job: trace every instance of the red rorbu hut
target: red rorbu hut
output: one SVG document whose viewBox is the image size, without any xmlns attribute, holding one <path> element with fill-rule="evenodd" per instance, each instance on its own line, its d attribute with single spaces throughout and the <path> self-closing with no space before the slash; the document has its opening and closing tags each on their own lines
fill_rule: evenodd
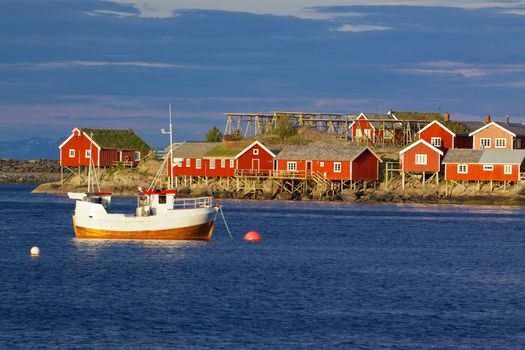
<svg viewBox="0 0 525 350">
<path fill-rule="evenodd" d="M 423 185 L 435 178 L 437 185 L 439 182 L 439 173 L 441 165 L 441 157 L 443 156 L 443 152 L 423 139 L 419 139 L 419 140 L 406 147 L 399 152 L 400 156 L 400 169 L 402 177 L 402 186 L 405 187 L 405 178 L 406 174 L 412 174 L 416 173 L 421 175 Z M 429 180 L 425 179 L 427 173 L 432 174 Z"/>
<path fill-rule="evenodd" d="M 108 129 L 74 128 L 70 136 L 59 146 L 60 154 L 60 165 L 67 167 L 89 167 L 91 156 L 93 160 L 93 165 L 99 167 L 111 167 L 120 164 L 135 166 L 141 159 L 141 157 L 147 155 L 152 149 L 131 129 L 126 130 Z"/>
<path fill-rule="evenodd" d="M 453 132 L 437 120 L 434 120 L 423 128 L 417 133 L 418 138 L 425 141 L 431 145 L 445 152 L 449 149 L 454 148 L 455 133 Z"/>
<path fill-rule="evenodd" d="M 500 122 L 491 122 L 470 133 L 470 135 L 473 139 L 473 149 L 501 149 L 499 150 L 525 149 L 525 125 L 520 123 Z M 491 116 L 486 116 L 489 121 Z"/>
<path fill-rule="evenodd" d="M 466 181 L 487 182 L 516 182 L 525 180 L 525 150 L 479 150 L 455 149 L 448 152 L 443 161 L 445 168 L 445 180 L 450 181 Z"/>
<path fill-rule="evenodd" d="M 168 162 L 168 168 L 173 172 L 173 176 L 205 176 L 210 177 L 233 176 L 235 172 L 235 165 L 233 157 L 222 157 L 206 156 L 221 143 L 216 142 L 185 142 L 174 147 L 171 158 Z"/>
<path fill-rule="evenodd" d="M 329 180 L 377 181 L 379 177 L 379 164 L 381 160 L 371 149 L 367 147 L 343 144 L 332 144 L 312 143 L 305 145 L 287 145 L 275 158 L 275 167 L 277 177 L 301 177 L 305 178 L 319 176 Z"/>
<path fill-rule="evenodd" d="M 394 141 L 400 136 L 402 125 L 397 123 L 394 123 L 397 119 L 393 113 L 390 112 L 386 114 L 374 114 L 366 113 L 368 114 L 361 113 L 349 127 L 352 136 L 352 140 L 359 142 L 370 143 L 386 143 Z"/>
<path fill-rule="evenodd" d="M 254 141 L 254 142 L 241 151 L 235 156 L 237 172 L 238 175 L 268 175 L 274 168 L 274 159 L 281 148 L 276 148 L 271 150 L 258 141 Z"/>
</svg>

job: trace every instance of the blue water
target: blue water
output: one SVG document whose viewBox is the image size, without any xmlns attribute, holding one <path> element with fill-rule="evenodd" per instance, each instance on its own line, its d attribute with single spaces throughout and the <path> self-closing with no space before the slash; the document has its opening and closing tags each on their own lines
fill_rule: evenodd
<svg viewBox="0 0 525 350">
<path fill-rule="evenodd" d="M 31 186 L 0 186 L 0 348 L 89 348 L 268 349 L 272 348 L 293 349 L 517 349 L 525 347 L 525 212 L 523 208 L 385 205 L 358 205 L 331 203 L 239 202 L 223 202 L 227 219 L 236 238 L 230 241 L 222 222 L 218 223 L 211 243 L 169 242 L 83 241 L 75 240 L 71 224 L 72 202 L 62 196 L 30 195 Z M 262 232 L 263 241 L 249 244 L 241 239 L 242 233 L 253 229 Z M 114 208 L 133 210 L 133 199 L 116 198 Z M 41 248 L 41 257 L 30 258 L 29 251 L 35 245 Z"/>
</svg>

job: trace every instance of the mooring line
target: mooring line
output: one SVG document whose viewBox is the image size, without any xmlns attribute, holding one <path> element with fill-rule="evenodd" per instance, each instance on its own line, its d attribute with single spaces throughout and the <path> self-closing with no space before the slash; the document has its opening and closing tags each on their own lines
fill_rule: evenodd
<svg viewBox="0 0 525 350">
<path fill-rule="evenodd" d="M 232 240 L 234 239 L 232 234 L 226 221 L 224 214 L 222 210 L 222 206 L 219 206 L 219 210 L 220 212 L 224 223 L 229 235 Z"/>
</svg>

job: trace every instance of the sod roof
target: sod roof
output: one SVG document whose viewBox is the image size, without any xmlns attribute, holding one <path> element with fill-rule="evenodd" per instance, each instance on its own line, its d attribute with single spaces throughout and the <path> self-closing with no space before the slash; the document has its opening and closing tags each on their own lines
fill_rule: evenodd
<svg viewBox="0 0 525 350">
<path fill-rule="evenodd" d="M 138 150 L 145 153 L 151 150 L 151 147 L 144 142 L 132 129 L 106 129 L 84 128 L 80 128 L 81 131 L 92 138 L 101 148 L 108 149 L 131 150 Z"/>
<path fill-rule="evenodd" d="M 361 153 L 369 147 L 362 146 L 332 143 L 312 143 L 305 145 L 288 145 L 277 155 L 275 159 L 280 160 L 331 160 L 342 161 L 346 160 L 351 161 L 361 154 Z"/>
<path fill-rule="evenodd" d="M 412 120 L 431 121 L 436 120 L 440 121 L 444 121 L 444 118 L 442 114 L 438 112 L 431 113 L 425 112 L 408 112 L 394 111 L 392 112 L 398 120 Z"/>
</svg>

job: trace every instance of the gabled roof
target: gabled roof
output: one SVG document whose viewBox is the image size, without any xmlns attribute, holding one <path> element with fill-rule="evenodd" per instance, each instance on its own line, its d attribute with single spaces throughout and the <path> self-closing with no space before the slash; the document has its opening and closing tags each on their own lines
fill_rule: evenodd
<svg viewBox="0 0 525 350">
<path fill-rule="evenodd" d="M 413 111 L 409 112 L 395 111 L 391 111 L 392 114 L 395 115 L 396 119 L 401 120 L 419 120 L 423 121 L 424 120 L 429 121 L 436 120 L 440 121 L 444 121 L 444 117 L 438 112 L 417 112 Z"/>
<path fill-rule="evenodd" d="M 403 149 L 399 152 L 400 155 L 405 153 L 407 151 L 416 146 L 420 144 L 422 144 L 428 147 L 434 151 L 442 156 L 443 154 L 443 152 L 423 139 L 419 139 L 419 140 L 411 144 Z"/>
<path fill-rule="evenodd" d="M 521 136 L 521 137 L 525 136 L 525 125 L 518 123 L 493 122 L 491 122 L 475 130 L 468 135 L 471 136 L 491 126 L 495 126 L 507 132 L 513 136 L 515 137 L 517 136 Z"/>
<path fill-rule="evenodd" d="M 138 150 L 145 153 L 151 149 L 132 129 L 106 129 L 84 128 L 79 128 L 85 135 L 89 137 L 92 135 L 93 141 L 103 148 L 108 149 L 133 150 Z"/>
<path fill-rule="evenodd" d="M 384 126 L 385 129 L 392 129 L 401 128 L 401 124 L 393 123 L 390 121 L 395 121 L 397 120 L 396 116 L 392 113 L 381 114 L 371 113 L 360 113 L 356 118 L 349 126 L 350 129 L 358 119 L 375 120 L 367 122 L 375 129 L 380 129 Z M 390 122 L 387 123 L 383 123 L 382 120 Z"/>
<path fill-rule="evenodd" d="M 455 137 L 457 135 L 447 127 L 440 122 L 436 120 L 435 120 L 428 124 L 420 130 L 419 130 L 417 134 L 419 134 L 423 132 L 427 129 L 433 125 L 438 125 L 453 136 Z"/>
<path fill-rule="evenodd" d="M 275 158 L 276 155 L 269 149 L 260 142 L 257 140 L 248 146 L 243 150 L 236 155 L 234 159 L 238 159 L 240 157 L 255 145 L 259 145 L 262 148 L 273 157 Z"/>
<path fill-rule="evenodd" d="M 365 146 L 360 146 L 344 144 L 328 143 L 320 143 L 316 142 L 304 145 L 288 145 L 274 158 L 277 160 L 317 160 L 350 161 L 354 160 L 365 151 L 368 150 L 381 162 L 380 158 L 369 148 Z"/>
<path fill-rule="evenodd" d="M 218 142 L 202 142 L 190 141 L 188 142 L 184 142 L 175 147 L 174 146 L 172 157 L 177 158 L 203 158 L 207 152 L 219 144 Z"/>
<path fill-rule="evenodd" d="M 484 151 L 485 150 L 463 149 L 450 149 L 444 158 L 442 164 L 472 163 L 478 163 Z"/>
</svg>

